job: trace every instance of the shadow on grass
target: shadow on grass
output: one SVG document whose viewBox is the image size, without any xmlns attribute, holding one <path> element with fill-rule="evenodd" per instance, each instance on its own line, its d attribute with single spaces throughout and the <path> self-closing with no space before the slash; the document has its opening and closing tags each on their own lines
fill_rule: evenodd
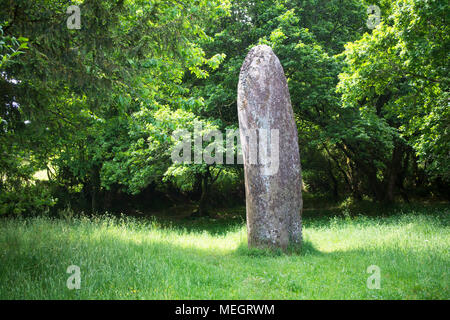
<svg viewBox="0 0 450 320">
<path fill-rule="evenodd" d="M 450 215 L 448 215 L 449 203 L 440 203 L 426 204 L 428 203 L 394 204 L 388 205 L 375 203 L 368 201 L 362 201 L 346 208 L 335 207 L 308 208 L 307 203 L 302 214 L 303 221 L 305 227 L 328 227 L 334 218 L 343 221 L 356 218 L 379 219 L 384 224 L 397 223 L 396 219 L 389 219 L 392 217 L 397 217 L 402 215 L 407 212 L 415 212 L 418 214 L 428 216 L 439 216 L 439 222 L 446 226 L 450 225 Z M 246 222 L 246 218 L 245 207 L 237 207 L 230 209 L 222 210 L 218 209 L 209 217 L 198 217 L 194 218 L 188 217 L 174 220 L 169 217 L 161 217 L 155 218 L 158 222 L 161 228 L 168 228 L 185 231 L 192 232 L 206 233 L 214 236 L 219 235 L 224 235 L 229 232 L 244 226 Z"/>
<path fill-rule="evenodd" d="M 274 257 L 286 255 L 289 256 L 293 256 L 318 255 L 322 255 L 323 253 L 314 247 L 314 245 L 309 241 L 303 240 L 301 246 L 290 246 L 285 250 L 277 248 L 249 248 L 246 242 L 241 242 L 235 252 L 238 255 L 246 256 L 251 257 Z"/>
<path fill-rule="evenodd" d="M 194 218 L 190 217 L 186 217 L 181 219 L 174 219 L 162 217 L 154 218 L 158 223 L 159 227 L 163 229 L 168 229 L 198 233 L 206 233 L 213 236 L 222 236 L 230 232 L 242 227 L 246 224 L 245 209 L 239 208 L 226 212 L 219 212 L 211 216 L 199 217 Z"/>
</svg>

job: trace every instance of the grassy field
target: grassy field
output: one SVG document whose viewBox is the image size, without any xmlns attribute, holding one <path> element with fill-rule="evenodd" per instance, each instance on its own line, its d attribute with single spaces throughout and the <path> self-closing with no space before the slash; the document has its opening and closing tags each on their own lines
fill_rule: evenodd
<svg viewBox="0 0 450 320">
<path fill-rule="evenodd" d="M 232 214 L 218 214 L 215 218 L 181 219 L 171 222 L 159 219 L 103 217 L 0 219 L 0 299 L 450 299 L 449 281 L 450 261 L 450 207 L 445 205 L 398 207 L 384 211 L 382 216 L 377 213 L 377 209 L 333 210 L 307 210 L 304 215 L 304 244 L 301 252 L 282 253 L 246 249 L 246 232 L 243 209 L 238 209 Z M 69 265 L 78 265 L 81 271 L 81 290 L 69 290 L 65 284 L 69 276 L 66 272 Z M 381 289 L 367 289 L 367 268 L 371 265 L 379 266 L 381 273 Z"/>
</svg>

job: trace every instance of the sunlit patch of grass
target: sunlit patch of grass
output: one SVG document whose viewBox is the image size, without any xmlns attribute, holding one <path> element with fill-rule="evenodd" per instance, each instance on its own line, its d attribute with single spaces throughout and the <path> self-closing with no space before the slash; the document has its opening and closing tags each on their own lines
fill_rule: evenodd
<svg viewBox="0 0 450 320">
<path fill-rule="evenodd" d="M 319 219 L 308 215 L 304 220 L 304 244 L 300 251 L 277 252 L 247 248 L 245 222 L 241 219 L 213 219 L 185 220 L 173 224 L 152 219 L 120 218 L 108 216 L 89 218 L 85 217 L 58 219 L 40 217 L 27 219 L 0 219 L 0 299 L 449 299 L 449 248 L 450 242 L 449 207 L 441 206 L 437 208 L 400 209 L 386 217 L 369 217 L 361 215 L 332 217 L 322 215 Z M 78 265 L 81 270 L 81 290 L 69 290 L 65 285 L 69 276 L 66 272 L 68 265 Z M 367 289 L 366 282 L 369 275 L 366 271 L 369 265 L 378 265 L 381 271 L 381 289 Z"/>
</svg>

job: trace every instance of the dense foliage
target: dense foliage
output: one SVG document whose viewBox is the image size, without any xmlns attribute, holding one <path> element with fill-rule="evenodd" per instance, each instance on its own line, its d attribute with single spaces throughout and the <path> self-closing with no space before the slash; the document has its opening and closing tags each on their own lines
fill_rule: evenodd
<svg viewBox="0 0 450 320">
<path fill-rule="evenodd" d="M 448 63 L 450 30 L 446 19 L 450 14 L 449 4 L 441 0 L 405 0 L 368 2 L 359 0 L 300 0 L 296 1 L 204 0 L 83 0 L 71 2 L 81 9 L 81 29 L 67 29 L 67 2 L 56 0 L 0 0 L 0 213 L 38 213 L 54 207 L 79 206 L 92 211 L 119 209 L 126 202 L 148 205 L 195 202 L 201 215 L 209 205 L 229 204 L 243 199 L 243 174 L 241 165 L 219 164 L 176 164 L 169 158 L 177 143 L 171 135 L 178 129 L 192 130 L 199 122 L 205 132 L 237 128 L 236 90 L 240 67 L 249 49 L 260 42 L 271 45 L 283 65 L 288 81 L 298 129 L 305 191 L 324 194 L 337 198 L 350 195 L 356 199 L 367 198 L 390 203 L 400 197 L 407 201 L 413 196 L 449 197 L 450 120 Z M 372 30 L 366 26 L 368 4 L 377 4 L 381 9 L 381 23 Z M 46 179 L 36 179 L 36 172 L 46 171 Z"/>
</svg>

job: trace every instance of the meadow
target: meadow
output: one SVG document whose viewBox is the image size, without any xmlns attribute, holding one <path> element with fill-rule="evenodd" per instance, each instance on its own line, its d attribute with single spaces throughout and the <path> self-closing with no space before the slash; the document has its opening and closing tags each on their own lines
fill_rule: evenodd
<svg viewBox="0 0 450 320">
<path fill-rule="evenodd" d="M 273 251 L 247 248 L 246 240 L 245 209 L 241 208 L 217 212 L 212 218 L 144 218 L 108 215 L 92 216 L 65 214 L 60 217 L 0 218 L 0 299 L 449 299 L 450 234 L 449 219 L 450 208 L 447 204 L 423 205 L 398 205 L 385 210 L 371 206 L 356 208 L 321 209 L 305 210 L 303 219 L 304 241 L 301 250 Z M 66 283 L 70 275 L 66 272 L 69 265 L 79 265 L 81 273 L 81 289 L 68 290 Z M 380 268 L 380 289 L 369 289 L 366 284 L 369 274 L 366 268 L 374 264 Z"/>
</svg>

